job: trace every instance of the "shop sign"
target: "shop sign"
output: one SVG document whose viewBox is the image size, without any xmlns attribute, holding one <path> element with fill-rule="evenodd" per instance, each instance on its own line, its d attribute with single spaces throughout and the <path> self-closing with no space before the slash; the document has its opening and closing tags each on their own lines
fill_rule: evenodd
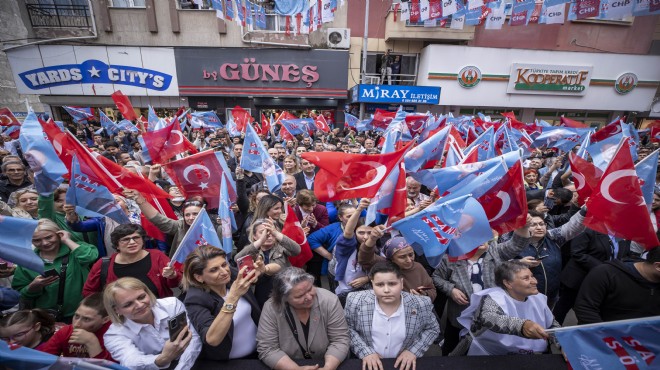
<svg viewBox="0 0 660 370">
<path fill-rule="evenodd" d="M 457 76 L 458 82 L 462 87 L 467 88 L 472 88 L 476 86 L 480 82 L 482 78 L 482 74 L 479 68 L 475 66 L 466 66 L 460 70 Z"/>
<path fill-rule="evenodd" d="M 614 86 L 617 93 L 624 95 L 630 92 L 637 86 L 638 82 L 638 77 L 633 73 L 625 73 L 620 76 L 617 79 Z"/>
<path fill-rule="evenodd" d="M 112 47 L 75 47 L 68 45 L 60 46 L 42 46 L 7 52 L 19 93 L 26 94 L 63 95 L 109 95 L 120 88 L 126 95 L 176 95 L 177 89 L 175 75 L 175 68 L 172 49 L 162 48 L 134 48 Z"/>
<path fill-rule="evenodd" d="M 439 104 L 441 87 L 419 86 L 387 85 L 377 85 L 361 84 L 357 86 L 357 94 L 354 86 L 352 93 L 352 102 L 371 103 L 396 103 L 401 104 L 405 103 L 424 104 Z"/>
<path fill-rule="evenodd" d="M 556 65 L 534 64 L 520 64 L 516 63 L 512 65 L 507 92 L 513 94 L 567 95 L 581 96 L 585 94 L 591 80 L 593 67 L 591 66 L 572 66 Z"/>
</svg>

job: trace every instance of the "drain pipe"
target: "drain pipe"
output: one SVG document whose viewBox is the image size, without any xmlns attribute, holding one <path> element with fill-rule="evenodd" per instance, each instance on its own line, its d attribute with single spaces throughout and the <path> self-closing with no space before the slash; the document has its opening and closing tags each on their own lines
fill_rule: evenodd
<svg viewBox="0 0 660 370">
<path fill-rule="evenodd" d="M 302 45 L 300 44 L 280 43 L 274 42 L 258 41 L 246 40 L 246 36 L 250 34 L 250 32 L 248 32 L 244 33 L 244 29 L 242 25 L 241 26 L 242 42 L 250 44 L 264 45 L 277 46 L 282 46 L 299 48 L 304 49 L 311 49 L 312 47 L 311 45 L 307 44 Z M 307 37 L 309 41 L 309 34 Z"/>
<path fill-rule="evenodd" d="M 27 43 L 18 45 L 10 46 L 2 49 L 3 52 L 10 50 L 32 45 L 52 42 L 69 41 L 76 40 L 95 39 L 98 37 L 94 12 L 93 7 L 91 0 L 88 0 L 88 4 L 90 11 L 90 15 L 92 22 L 92 28 L 93 36 L 87 36 L 71 37 L 41 40 Z"/>
</svg>

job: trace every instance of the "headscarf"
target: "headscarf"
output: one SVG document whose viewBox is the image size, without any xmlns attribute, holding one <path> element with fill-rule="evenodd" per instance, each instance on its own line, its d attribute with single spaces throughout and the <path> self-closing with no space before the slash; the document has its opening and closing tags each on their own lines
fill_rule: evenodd
<svg viewBox="0 0 660 370">
<path fill-rule="evenodd" d="M 383 253 L 388 260 L 391 260 L 394 254 L 399 251 L 409 246 L 405 238 L 398 236 L 400 237 L 394 237 L 387 241 L 383 249 Z"/>
</svg>

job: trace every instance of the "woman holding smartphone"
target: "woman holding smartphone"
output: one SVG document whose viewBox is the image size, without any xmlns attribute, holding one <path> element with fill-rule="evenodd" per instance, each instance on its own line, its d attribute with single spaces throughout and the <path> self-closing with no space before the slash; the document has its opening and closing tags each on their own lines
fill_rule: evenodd
<svg viewBox="0 0 660 370">
<path fill-rule="evenodd" d="M 192 324 L 200 336 L 202 347 L 201 359 L 221 361 L 242 358 L 256 358 L 256 333 L 261 311 L 256 299 L 250 288 L 257 280 L 262 263 L 258 260 L 252 270 L 245 266 L 236 271 L 230 267 L 226 254 L 223 250 L 209 245 L 202 245 L 189 254 L 184 264 L 183 288 L 186 292 L 185 305 Z"/>
<path fill-rule="evenodd" d="M 136 278 L 124 277 L 109 284 L 104 291 L 104 305 L 113 323 L 104 336 L 104 345 L 113 358 L 122 365 L 130 369 L 164 369 L 187 370 L 193 367 L 201 349 L 200 339 L 195 329 L 186 322 L 177 322 L 178 326 L 184 326 L 175 338 L 170 337 L 170 329 L 173 323 L 172 319 L 178 318 L 181 313 L 186 313 L 183 303 L 176 298 L 172 297 L 157 299 L 145 284 Z"/>
</svg>

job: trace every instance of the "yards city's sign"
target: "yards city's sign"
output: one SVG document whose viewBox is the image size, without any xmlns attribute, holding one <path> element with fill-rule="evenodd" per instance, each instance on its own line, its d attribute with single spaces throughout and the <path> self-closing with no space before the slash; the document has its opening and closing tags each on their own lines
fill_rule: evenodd
<svg viewBox="0 0 660 370">
<path fill-rule="evenodd" d="M 17 74 L 26 86 L 33 90 L 80 83 L 95 84 L 101 84 L 110 83 L 140 87 L 160 91 L 168 89 L 172 80 L 172 76 L 158 71 L 131 66 L 115 65 L 110 65 L 98 60 L 88 60 L 78 64 L 57 65 L 34 69 Z"/>
<path fill-rule="evenodd" d="M 364 103 L 395 103 L 432 104 L 434 105 L 439 104 L 440 94 L 440 87 L 418 86 L 382 85 L 373 85 L 361 84 L 353 88 L 352 93 L 352 101 Z"/>
<path fill-rule="evenodd" d="M 71 96 L 84 95 L 108 96 L 120 89 L 127 95 L 136 96 L 178 96 L 178 87 L 173 48 L 97 46 L 49 45 L 41 45 L 12 50 L 7 53 L 18 92 L 22 94 L 63 95 Z"/>
<path fill-rule="evenodd" d="M 554 95 L 575 95 L 580 96 L 585 94 L 590 82 L 593 66 L 573 66 L 551 65 L 529 64 L 513 64 L 511 70 L 507 92 L 514 94 L 531 94 Z"/>
</svg>

